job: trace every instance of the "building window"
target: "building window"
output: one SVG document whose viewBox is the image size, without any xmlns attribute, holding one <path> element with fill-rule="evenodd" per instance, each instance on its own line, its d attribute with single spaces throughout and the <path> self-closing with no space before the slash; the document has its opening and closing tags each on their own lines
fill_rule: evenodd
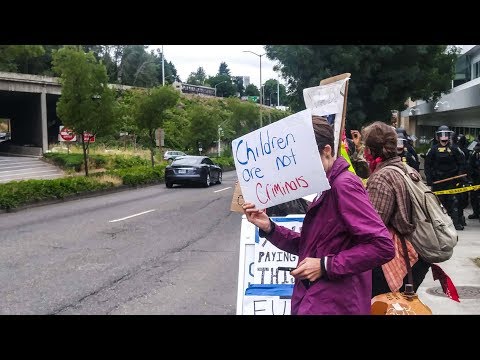
<svg viewBox="0 0 480 360">
<path fill-rule="evenodd" d="M 480 61 L 479 61 L 472 65 L 472 79 L 480 77 Z"/>
</svg>

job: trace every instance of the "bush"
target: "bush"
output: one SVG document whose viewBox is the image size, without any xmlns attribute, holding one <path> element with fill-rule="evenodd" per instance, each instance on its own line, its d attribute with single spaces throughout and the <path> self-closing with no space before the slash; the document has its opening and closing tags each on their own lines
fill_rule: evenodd
<svg viewBox="0 0 480 360">
<path fill-rule="evenodd" d="M 149 164 L 149 161 L 138 156 L 108 155 L 102 155 L 96 154 L 94 155 L 89 155 L 89 169 L 93 169 L 106 168 L 107 170 L 111 169 L 128 168 L 140 166 L 145 166 Z M 83 154 L 75 153 L 70 154 L 60 153 L 46 153 L 44 156 L 56 165 L 66 170 L 74 170 L 77 172 L 84 170 L 83 165 Z"/>
<path fill-rule="evenodd" d="M 49 180 L 37 180 L 15 181 L 3 184 L 0 184 L 0 209 L 9 209 L 37 201 L 53 199 L 60 199 L 70 195 L 108 188 L 113 186 L 113 183 L 107 182 L 101 182 L 97 179 L 77 176 L 79 177 L 74 177 Z"/>
<path fill-rule="evenodd" d="M 79 153 L 66 154 L 64 153 L 45 153 L 44 157 L 63 169 L 70 170 L 74 170 L 77 172 L 83 171 L 83 160 L 84 162 L 83 154 Z M 103 168 L 107 164 L 108 160 L 107 156 L 99 155 L 89 155 L 89 169 Z"/>
<path fill-rule="evenodd" d="M 166 164 L 162 164 L 154 167 L 148 166 L 141 166 L 125 169 L 118 169 L 109 171 L 108 174 L 120 177 L 124 185 L 128 185 L 133 186 L 143 184 L 155 183 L 164 181 L 164 177 Z"/>
<path fill-rule="evenodd" d="M 223 171 L 227 171 L 235 169 L 235 166 L 233 157 L 219 157 L 215 158 L 211 158 L 213 162 L 221 167 Z"/>
</svg>

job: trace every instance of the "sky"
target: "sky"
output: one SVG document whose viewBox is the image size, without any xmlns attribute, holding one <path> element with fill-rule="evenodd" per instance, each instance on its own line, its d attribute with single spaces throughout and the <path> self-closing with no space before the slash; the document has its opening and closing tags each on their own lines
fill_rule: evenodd
<svg viewBox="0 0 480 360">
<path fill-rule="evenodd" d="M 195 72 L 201 65 L 208 76 L 214 76 L 218 73 L 219 67 L 221 62 L 225 62 L 230 70 L 231 76 L 250 76 L 250 82 L 259 87 L 260 79 L 260 60 L 259 56 L 244 51 L 251 51 L 261 55 L 265 53 L 263 45 L 163 45 L 163 50 L 165 55 L 165 60 L 173 63 L 182 82 L 186 82 L 191 72 Z M 275 63 L 268 59 L 266 55 L 261 57 L 262 67 L 262 83 L 270 79 L 278 79 L 278 73 L 273 71 L 273 67 Z M 150 45 L 149 49 L 161 48 L 162 45 Z M 286 83 L 280 77 L 280 84 Z"/>
</svg>

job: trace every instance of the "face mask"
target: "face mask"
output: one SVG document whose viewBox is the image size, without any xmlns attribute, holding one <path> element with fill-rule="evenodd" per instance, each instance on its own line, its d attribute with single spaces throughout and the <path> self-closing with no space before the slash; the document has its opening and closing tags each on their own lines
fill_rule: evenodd
<svg viewBox="0 0 480 360">
<path fill-rule="evenodd" d="M 376 167 L 382 160 L 380 157 L 374 158 L 368 149 L 366 148 L 364 152 L 364 154 L 365 158 L 369 165 L 370 171 L 372 173 L 373 173 Z"/>
</svg>

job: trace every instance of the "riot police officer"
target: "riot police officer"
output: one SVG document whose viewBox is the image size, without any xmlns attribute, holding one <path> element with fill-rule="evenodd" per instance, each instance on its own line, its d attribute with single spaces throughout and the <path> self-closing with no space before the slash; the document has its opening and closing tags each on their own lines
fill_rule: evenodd
<svg viewBox="0 0 480 360">
<path fill-rule="evenodd" d="M 407 140 L 405 143 L 405 149 L 414 157 L 415 161 L 419 164 L 419 159 L 417 154 L 412 144 L 411 138 L 407 133 L 405 129 L 401 127 L 397 128 L 394 130 L 397 132 L 397 136 L 400 135 L 401 135 Z"/>
<path fill-rule="evenodd" d="M 432 192 L 456 188 L 459 183 L 459 179 L 454 179 L 435 184 L 435 182 L 453 177 L 465 173 L 465 160 L 464 155 L 458 147 L 452 146 L 450 142 L 453 132 L 447 126 L 443 125 L 437 129 L 436 136 L 438 143 L 432 146 L 428 151 L 425 158 L 425 173 L 428 185 L 432 187 Z M 440 200 L 447 210 L 457 230 L 463 230 L 461 211 L 457 194 L 444 194 L 439 196 Z"/>
<path fill-rule="evenodd" d="M 419 163 L 416 159 L 407 149 L 407 144 L 408 140 L 400 133 L 398 133 L 397 136 L 397 155 L 401 158 L 403 162 L 407 164 L 411 167 L 418 171 L 419 171 Z"/>
<path fill-rule="evenodd" d="M 472 180 L 473 185 L 480 185 L 480 141 L 475 146 L 472 153 L 470 154 L 469 161 L 469 165 L 468 169 L 469 175 Z M 473 209 L 473 213 L 468 216 L 468 219 L 480 219 L 480 190 L 470 192 L 470 201 Z"/>
</svg>

